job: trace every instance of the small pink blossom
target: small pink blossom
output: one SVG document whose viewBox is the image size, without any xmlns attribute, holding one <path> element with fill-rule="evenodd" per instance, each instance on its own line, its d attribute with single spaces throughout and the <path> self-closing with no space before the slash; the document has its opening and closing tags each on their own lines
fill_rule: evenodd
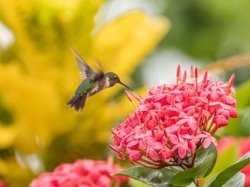
<svg viewBox="0 0 250 187">
<path fill-rule="evenodd" d="M 217 142 L 213 135 L 218 129 L 227 125 L 229 119 L 237 117 L 236 106 L 236 101 L 234 97 L 234 91 L 232 85 L 235 78 L 233 74 L 229 81 L 230 82 L 214 81 L 208 78 L 208 73 L 205 72 L 202 80 L 198 82 L 198 69 L 191 67 L 191 78 L 193 79 L 190 83 L 186 83 L 186 71 L 181 76 L 181 69 L 179 65 L 176 74 L 176 84 L 164 84 L 149 90 L 146 97 L 138 96 L 134 93 L 125 92 L 128 98 L 133 104 L 135 108 L 134 112 L 130 114 L 126 120 L 116 128 L 111 131 L 113 135 L 114 145 L 109 145 L 117 154 L 118 158 L 123 159 L 127 158 L 133 163 L 137 163 L 144 166 L 154 168 L 159 168 L 171 165 L 185 164 L 186 167 L 192 167 L 194 157 L 199 147 L 202 146 L 205 148 L 209 147 L 211 143 L 217 146 Z M 133 99 L 140 103 L 136 105 Z"/>
<path fill-rule="evenodd" d="M 36 179 L 33 180 L 29 186 L 30 187 L 110 187 L 113 182 L 116 182 L 117 186 L 122 183 L 128 182 L 128 178 L 124 177 L 110 175 L 123 169 L 118 165 L 113 165 L 113 157 L 108 157 L 108 161 L 104 161 L 98 160 L 97 161 L 91 160 L 78 160 L 71 164 L 63 164 L 55 168 L 54 172 L 46 172 L 42 174 Z"/>
</svg>

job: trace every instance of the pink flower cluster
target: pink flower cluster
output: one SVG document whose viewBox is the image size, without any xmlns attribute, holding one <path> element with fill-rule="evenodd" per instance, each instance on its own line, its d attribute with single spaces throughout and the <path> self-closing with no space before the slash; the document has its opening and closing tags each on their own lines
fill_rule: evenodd
<svg viewBox="0 0 250 187">
<path fill-rule="evenodd" d="M 78 160 L 71 164 L 63 164 L 59 166 L 52 172 L 47 172 L 40 175 L 37 179 L 33 180 L 29 187 L 110 187 L 115 184 L 116 187 L 119 187 L 121 183 L 129 182 L 127 177 L 120 177 L 112 176 L 110 175 L 123 169 L 118 165 L 113 165 L 113 157 L 109 157 L 107 162 L 99 160 L 100 161 L 88 160 Z"/>
<path fill-rule="evenodd" d="M 125 92 L 128 98 L 135 105 L 135 111 L 129 115 L 127 119 L 115 129 L 112 129 L 114 144 L 109 146 L 117 153 L 118 158 L 123 159 L 128 158 L 133 163 L 137 163 L 146 167 L 155 168 L 177 165 L 185 168 L 189 167 L 193 167 L 195 155 L 198 149 L 202 146 L 206 149 L 212 143 L 217 146 L 217 141 L 213 136 L 217 129 L 227 125 L 229 118 L 237 118 L 236 105 L 236 101 L 234 97 L 234 90 L 232 86 L 235 77 L 233 74 L 227 83 L 220 81 L 214 81 L 207 78 L 209 73 L 205 72 L 201 81 L 198 81 L 198 69 L 191 67 L 191 83 L 186 83 L 187 74 L 185 70 L 182 76 L 180 66 L 178 66 L 176 75 L 177 79 L 176 84 L 165 84 L 149 90 L 148 95 L 144 98 L 133 93 Z M 133 97 L 140 102 L 138 107 L 133 100 Z"/>
</svg>

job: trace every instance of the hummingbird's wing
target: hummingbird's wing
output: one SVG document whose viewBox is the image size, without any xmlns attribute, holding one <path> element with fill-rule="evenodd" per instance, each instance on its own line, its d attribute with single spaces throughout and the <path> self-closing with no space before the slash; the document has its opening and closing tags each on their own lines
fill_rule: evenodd
<svg viewBox="0 0 250 187">
<path fill-rule="evenodd" d="M 94 75 L 95 74 L 93 70 L 91 68 L 80 55 L 75 49 L 71 47 L 71 51 L 73 52 L 75 56 L 78 69 L 79 69 L 80 75 L 81 76 L 83 80 L 89 77 Z"/>
<path fill-rule="evenodd" d="M 97 80 L 104 77 L 104 72 L 100 62 L 96 57 L 92 58 L 94 59 L 96 65 L 95 72 L 94 80 Z"/>
<path fill-rule="evenodd" d="M 71 50 L 74 54 L 75 55 L 78 69 L 79 69 L 80 75 L 81 76 L 83 80 L 87 78 L 90 78 L 92 80 L 97 80 L 104 77 L 104 73 L 99 63 L 98 66 L 96 67 L 98 67 L 96 71 L 93 71 L 93 70 L 85 61 L 75 49 L 71 47 Z"/>
</svg>

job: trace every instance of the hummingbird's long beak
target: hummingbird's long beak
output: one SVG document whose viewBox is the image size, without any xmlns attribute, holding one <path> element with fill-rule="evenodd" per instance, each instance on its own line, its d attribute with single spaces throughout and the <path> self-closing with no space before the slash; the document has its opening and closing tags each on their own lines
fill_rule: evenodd
<svg viewBox="0 0 250 187">
<path fill-rule="evenodd" d="M 121 84 L 125 87 L 131 90 L 132 92 L 133 90 L 123 83 L 122 82 L 118 82 Z"/>
</svg>

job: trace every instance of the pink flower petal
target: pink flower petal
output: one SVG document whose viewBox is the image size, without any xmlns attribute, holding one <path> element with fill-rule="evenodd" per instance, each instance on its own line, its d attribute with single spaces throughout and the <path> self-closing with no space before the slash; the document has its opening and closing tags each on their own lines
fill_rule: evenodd
<svg viewBox="0 0 250 187">
<path fill-rule="evenodd" d="M 205 138 L 204 143 L 203 141 L 203 146 L 205 149 L 209 147 L 211 143 L 211 139 L 209 138 Z"/>
<path fill-rule="evenodd" d="M 159 160 L 158 159 L 158 154 L 157 153 L 153 148 L 149 147 L 147 150 L 149 157 L 155 161 Z"/>
<path fill-rule="evenodd" d="M 219 116 L 215 116 L 213 119 L 213 121 L 217 126 L 219 128 L 225 126 L 228 124 L 228 120 L 222 115 L 217 115 Z"/>
<path fill-rule="evenodd" d="M 176 135 L 172 134 L 169 136 L 169 139 L 172 144 L 176 144 L 180 142 L 178 142 L 178 137 Z"/>
<path fill-rule="evenodd" d="M 237 112 L 235 108 L 231 108 L 230 111 L 230 117 L 233 118 L 237 118 L 238 117 Z"/>
<path fill-rule="evenodd" d="M 184 146 L 180 146 L 178 149 L 178 154 L 180 158 L 184 158 L 186 155 L 187 151 L 185 147 Z"/>
<path fill-rule="evenodd" d="M 135 162 L 139 160 L 140 160 L 143 155 L 142 152 L 135 150 L 131 152 L 129 156 L 129 160 L 133 162 Z"/>
<path fill-rule="evenodd" d="M 130 141 L 127 145 L 126 147 L 128 147 L 132 149 L 137 149 L 138 145 L 139 145 L 138 141 L 134 140 L 135 141 Z"/>
</svg>

